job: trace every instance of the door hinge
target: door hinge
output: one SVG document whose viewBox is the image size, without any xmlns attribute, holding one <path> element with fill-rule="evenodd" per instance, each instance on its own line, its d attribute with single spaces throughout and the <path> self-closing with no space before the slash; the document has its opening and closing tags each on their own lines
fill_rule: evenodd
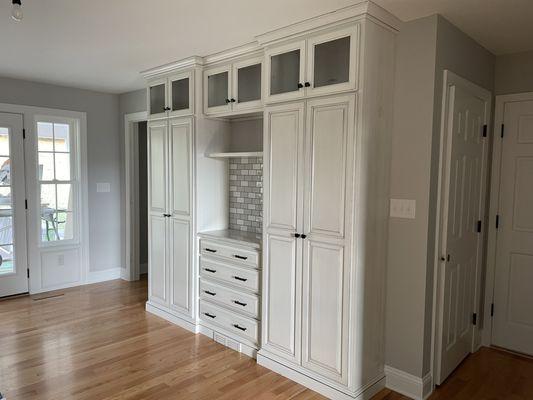
<svg viewBox="0 0 533 400">
<path fill-rule="evenodd" d="M 25 200 L 25 208 L 27 211 L 28 207 L 28 202 L 26 198 Z"/>
<path fill-rule="evenodd" d="M 495 225 L 496 229 L 499 229 L 500 217 L 499 215 L 496 215 L 496 221 Z"/>
<path fill-rule="evenodd" d="M 477 325 L 477 313 L 473 313 L 472 320 L 473 325 Z"/>
<path fill-rule="evenodd" d="M 483 130 L 482 135 L 483 137 L 487 137 L 487 130 L 488 128 L 486 124 L 484 125 L 483 126 Z"/>
<path fill-rule="evenodd" d="M 501 124 L 501 138 L 505 137 L 504 136 L 504 124 Z"/>
<path fill-rule="evenodd" d="M 26 131 L 24 127 L 22 131 L 23 133 L 23 139 L 27 138 L 26 137 Z"/>
<path fill-rule="evenodd" d="M 480 220 L 478 220 L 477 225 L 477 232 L 480 233 L 481 233 L 482 225 L 482 221 Z"/>
<path fill-rule="evenodd" d="M 491 303 L 491 309 L 490 314 L 492 318 L 494 315 L 494 303 Z"/>
<path fill-rule="evenodd" d="M 31 269 L 27 268 L 27 278 L 30 278 L 30 270 Z"/>
</svg>

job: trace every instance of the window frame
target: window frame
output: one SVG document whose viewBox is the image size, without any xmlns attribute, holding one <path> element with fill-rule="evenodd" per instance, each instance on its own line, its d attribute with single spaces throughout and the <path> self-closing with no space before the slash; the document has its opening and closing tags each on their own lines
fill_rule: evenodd
<svg viewBox="0 0 533 400">
<path fill-rule="evenodd" d="M 40 210 L 35 214 L 39 219 L 37 226 L 39 227 L 38 238 L 38 248 L 51 248 L 59 246 L 72 245 L 81 245 L 81 200 L 82 188 L 81 165 L 80 126 L 80 119 L 74 118 L 45 115 L 36 115 L 34 120 L 35 138 L 35 172 L 37 186 L 36 191 L 36 203 L 40 208 L 41 204 L 41 186 L 47 184 L 56 185 L 56 204 L 57 202 L 57 185 L 66 184 L 71 184 L 73 200 L 72 202 L 73 234 L 71 239 L 43 241 L 42 234 L 42 219 Z M 69 125 L 69 139 L 70 171 L 70 180 L 57 180 L 55 176 L 56 167 L 55 160 L 55 146 L 52 151 L 44 151 L 45 153 L 54 154 L 54 180 L 42 180 L 39 176 L 39 137 L 38 124 L 43 123 L 62 124 Z M 66 152 L 56 152 L 62 154 L 66 154 Z"/>
</svg>

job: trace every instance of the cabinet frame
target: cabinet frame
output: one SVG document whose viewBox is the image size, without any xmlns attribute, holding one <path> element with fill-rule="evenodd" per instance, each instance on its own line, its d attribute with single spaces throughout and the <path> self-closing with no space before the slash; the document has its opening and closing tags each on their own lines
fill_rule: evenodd
<svg viewBox="0 0 533 400">
<path fill-rule="evenodd" d="M 231 111 L 233 103 L 229 102 L 224 105 L 209 107 L 208 98 L 209 91 L 208 90 L 208 79 L 210 76 L 226 72 L 228 77 L 228 87 L 226 95 L 226 99 L 231 99 L 232 91 L 232 68 L 231 64 L 210 68 L 204 70 L 203 89 L 203 96 L 204 112 L 206 115 L 215 114 L 226 113 Z"/>
<path fill-rule="evenodd" d="M 146 95 L 148 115 L 149 120 L 165 118 L 169 115 L 166 110 L 161 110 L 161 112 L 152 114 L 151 106 L 150 89 L 155 86 L 162 85 L 164 86 L 164 103 L 165 101 L 164 107 L 168 107 L 168 80 L 166 77 L 151 79 L 148 84 Z"/>
<path fill-rule="evenodd" d="M 168 88 L 167 91 L 167 107 L 171 108 L 168 112 L 168 117 L 178 117 L 190 115 L 194 114 L 195 95 L 194 84 L 194 70 L 190 70 L 176 74 L 168 76 L 167 81 Z M 172 110 L 172 82 L 183 79 L 189 78 L 189 106 L 187 109 L 177 110 Z"/>
<path fill-rule="evenodd" d="M 232 106 L 232 111 L 238 111 L 254 109 L 261 109 L 263 102 L 263 94 L 265 78 L 263 57 L 256 57 L 237 62 L 232 64 L 232 91 L 233 97 L 236 101 Z M 254 65 L 256 65 L 259 64 L 261 68 L 260 94 L 260 98 L 257 100 L 239 103 L 238 92 L 238 87 L 239 83 L 238 74 L 239 69 Z"/>
</svg>

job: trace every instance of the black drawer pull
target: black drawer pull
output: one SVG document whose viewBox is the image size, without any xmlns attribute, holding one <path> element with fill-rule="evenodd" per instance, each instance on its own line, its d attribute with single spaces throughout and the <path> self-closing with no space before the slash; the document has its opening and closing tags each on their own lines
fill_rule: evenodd
<svg viewBox="0 0 533 400">
<path fill-rule="evenodd" d="M 205 271 L 212 273 L 216 273 L 216 270 L 208 268 L 204 268 Z"/>
<path fill-rule="evenodd" d="M 233 278 L 239 281 L 246 282 L 248 279 L 237 276 L 234 276 Z"/>
<path fill-rule="evenodd" d="M 242 331 L 246 331 L 247 329 L 247 328 L 239 326 L 238 324 L 233 324 L 233 328 L 234 327 Z"/>
<path fill-rule="evenodd" d="M 218 250 L 207 248 L 204 249 L 204 250 L 211 253 L 216 253 L 217 251 Z"/>
<path fill-rule="evenodd" d="M 208 317 L 213 319 L 216 318 L 216 315 L 211 314 L 207 312 L 203 314 L 206 315 Z"/>
<path fill-rule="evenodd" d="M 204 290 L 204 294 L 205 293 L 212 296 L 216 296 L 216 293 L 214 292 L 212 292 L 208 290 Z"/>
<path fill-rule="evenodd" d="M 248 258 L 249 257 L 237 255 L 234 255 L 235 258 L 243 260 L 247 260 Z"/>
<path fill-rule="evenodd" d="M 247 306 L 247 303 L 244 303 L 237 300 L 232 301 L 236 304 L 244 307 Z"/>
</svg>

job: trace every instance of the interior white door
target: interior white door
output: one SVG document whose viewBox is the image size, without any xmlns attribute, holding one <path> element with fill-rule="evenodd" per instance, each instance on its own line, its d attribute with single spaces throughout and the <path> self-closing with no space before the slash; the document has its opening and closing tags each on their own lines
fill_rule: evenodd
<svg viewBox="0 0 533 400">
<path fill-rule="evenodd" d="M 480 97 L 463 85 L 454 84 L 447 87 L 447 114 L 443 115 L 447 122 L 447 130 L 445 136 L 445 150 L 443 182 L 443 209 L 441 218 L 442 234 L 442 253 L 439 271 L 439 307 L 438 356 L 436 383 L 441 384 L 446 378 L 473 349 L 474 329 L 473 316 L 477 309 L 475 302 L 476 275 L 482 260 L 482 234 L 478 232 L 479 222 L 483 220 L 484 206 L 483 183 L 485 179 L 486 139 L 483 134 L 487 116 L 488 103 L 486 99 Z"/>
<path fill-rule="evenodd" d="M 0 297 L 13 295 L 28 292 L 26 233 L 25 185 L 23 143 L 23 119 L 21 114 L 0 113 Z"/>
<path fill-rule="evenodd" d="M 350 95 L 309 101 L 307 106 L 305 179 L 304 234 L 300 239 L 303 244 L 303 305 L 302 328 L 302 366 L 332 380 L 344 384 L 348 383 L 349 337 L 349 287 L 351 268 L 351 247 L 352 195 L 354 139 L 355 95 Z"/>
<path fill-rule="evenodd" d="M 167 232 L 168 181 L 168 157 L 168 121 L 158 121 L 148 123 L 148 186 L 149 250 L 148 257 L 149 271 L 148 275 L 149 287 L 149 301 L 168 306 L 169 300 L 168 290 L 169 284 L 168 253 Z"/>
<path fill-rule="evenodd" d="M 303 203 L 301 195 L 302 189 L 302 170 L 304 119 L 304 103 L 295 103 L 280 106 L 270 107 L 265 110 L 264 151 L 264 192 L 265 204 L 264 219 L 266 233 L 264 246 L 262 347 L 271 353 L 295 363 L 300 363 L 301 299 L 301 241 L 294 236 L 302 231 Z"/>
<path fill-rule="evenodd" d="M 504 113 L 505 136 L 502 141 L 499 212 L 500 216 L 497 237 L 497 244 L 494 299 L 493 344 L 522 353 L 533 355 L 533 185 L 533 101 L 506 102 Z"/>
</svg>

